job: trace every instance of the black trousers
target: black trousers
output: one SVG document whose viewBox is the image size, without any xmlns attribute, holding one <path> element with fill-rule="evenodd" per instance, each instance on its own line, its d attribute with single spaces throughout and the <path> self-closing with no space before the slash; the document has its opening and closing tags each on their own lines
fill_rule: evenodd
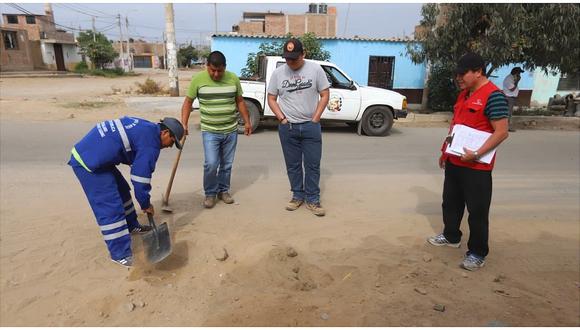
<svg viewBox="0 0 580 330">
<path fill-rule="evenodd" d="M 485 171 L 472 169 L 454 165 L 447 160 L 445 170 L 445 174 L 442 209 L 444 225 L 444 235 L 449 242 L 454 243 L 460 242 L 462 235 L 460 227 L 466 205 L 469 213 L 468 220 L 470 235 L 468 242 L 468 251 L 479 256 L 483 257 L 487 256 L 489 249 L 488 245 L 489 229 L 489 211 L 491 202 L 492 190 L 492 180 L 491 171 Z"/>
</svg>

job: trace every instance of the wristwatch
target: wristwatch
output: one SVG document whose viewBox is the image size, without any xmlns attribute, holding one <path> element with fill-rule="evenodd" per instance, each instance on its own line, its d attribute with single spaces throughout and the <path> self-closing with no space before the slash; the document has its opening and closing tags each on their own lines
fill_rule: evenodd
<svg viewBox="0 0 580 330">
<path fill-rule="evenodd" d="M 476 151 L 472 152 L 474 153 L 476 159 L 479 159 L 479 153 Z"/>
</svg>

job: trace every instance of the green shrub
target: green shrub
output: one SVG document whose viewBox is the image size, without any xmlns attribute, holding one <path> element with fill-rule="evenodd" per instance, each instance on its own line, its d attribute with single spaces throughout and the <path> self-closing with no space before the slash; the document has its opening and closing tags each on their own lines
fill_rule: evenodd
<svg viewBox="0 0 580 330">
<path fill-rule="evenodd" d="M 84 61 L 80 61 L 82 62 L 77 63 L 74 68 L 74 72 L 81 73 L 86 73 L 89 69 L 88 64 Z"/>
<path fill-rule="evenodd" d="M 453 111 L 453 107 L 455 103 L 459 90 L 454 81 L 454 70 L 455 66 L 452 64 L 448 64 L 434 63 L 431 67 L 428 83 L 429 90 L 428 101 L 428 107 L 433 111 Z"/>
<path fill-rule="evenodd" d="M 155 95 L 160 94 L 167 94 L 168 92 L 163 88 L 155 81 L 149 78 L 147 78 L 144 83 L 140 83 L 136 82 L 136 84 L 138 87 L 138 93 L 143 94 L 151 94 Z"/>
</svg>

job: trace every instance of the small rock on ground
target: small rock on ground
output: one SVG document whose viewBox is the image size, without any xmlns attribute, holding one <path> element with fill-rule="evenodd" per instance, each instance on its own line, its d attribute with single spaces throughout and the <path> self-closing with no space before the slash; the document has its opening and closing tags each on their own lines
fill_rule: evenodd
<svg viewBox="0 0 580 330">
<path fill-rule="evenodd" d="M 435 304 L 437 305 L 434 305 L 433 309 L 440 312 L 444 312 L 445 310 L 445 305 L 439 304 Z"/>
<path fill-rule="evenodd" d="M 286 253 L 288 257 L 295 257 L 299 254 L 291 247 L 287 248 L 287 249 Z"/>
<path fill-rule="evenodd" d="M 427 293 L 427 291 L 423 289 L 419 288 L 416 288 L 413 290 L 422 295 L 426 295 Z"/>
<path fill-rule="evenodd" d="M 132 312 L 135 308 L 135 303 L 134 305 L 131 301 L 130 303 L 125 304 L 124 309 L 125 307 L 126 312 Z"/>
</svg>

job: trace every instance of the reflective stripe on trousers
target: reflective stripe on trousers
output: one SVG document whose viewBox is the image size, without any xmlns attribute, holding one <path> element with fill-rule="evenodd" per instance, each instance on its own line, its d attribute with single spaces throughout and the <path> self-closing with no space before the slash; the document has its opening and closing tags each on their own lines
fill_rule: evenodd
<svg viewBox="0 0 580 330">
<path fill-rule="evenodd" d="M 72 169 L 80 182 L 95 216 L 100 229 L 112 259 L 118 260 L 132 255 L 130 231 L 139 225 L 137 221 L 137 217 L 131 199 L 129 186 L 121 174 L 115 166 L 106 171 L 95 171 L 92 173 L 86 171 L 83 167 L 72 165 Z"/>
</svg>

